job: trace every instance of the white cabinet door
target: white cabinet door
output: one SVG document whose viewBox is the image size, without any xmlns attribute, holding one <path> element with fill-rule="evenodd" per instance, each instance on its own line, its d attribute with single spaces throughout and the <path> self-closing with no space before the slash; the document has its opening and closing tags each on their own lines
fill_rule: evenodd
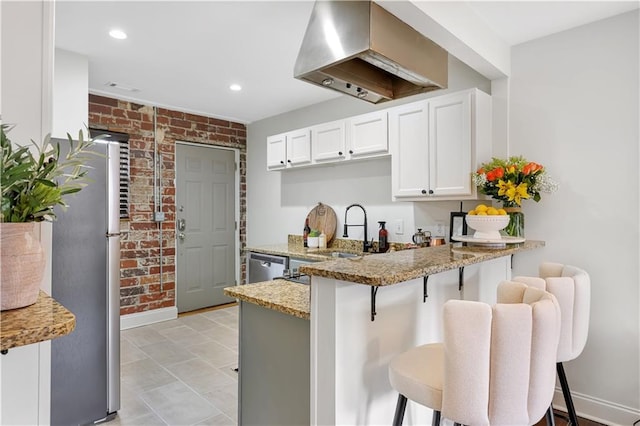
<svg viewBox="0 0 640 426">
<path fill-rule="evenodd" d="M 361 158 L 384 155 L 388 153 L 388 136 L 387 111 L 384 110 L 353 117 L 347 120 L 347 137 L 349 149 L 348 152 L 351 158 Z"/>
<path fill-rule="evenodd" d="M 340 161 L 346 159 L 346 151 L 345 146 L 346 142 L 345 133 L 345 119 L 318 125 L 311 128 L 311 137 L 313 157 L 313 162 L 318 163 L 332 161 Z"/>
<path fill-rule="evenodd" d="M 0 406 L 0 425 L 31 425 L 48 424 L 49 420 L 48 410 L 43 410 L 42 403 L 50 410 L 50 394 L 49 390 L 50 376 L 50 370 L 40 371 L 44 361 L 50 362 L 50 351 L 45 353 L 49 356 L 48 360 L 43 360 L 40 345 L 45 344 L 50 345 L 50 341 L 12 348 L 4 355 L 0 355 L 0 393 L 1 397 Z M 43 377 L 42 384 L 40 375 L 49 372 L 49 377 Z"/>
<path fill-rule="evenodd" d="M 286 134 L 278 134 L 280 135 L 269 136 L 267 139 L 267 169 L 270 170 L 282 169 L 286 167 Z"/>
<path fill-rule="evenodd" d="M 392 157 L 392 192 L 395 197 L 427 197 L 429 189 L 429 156 L 428 133 L 429 127 L 429 105 L 426 100 L 397 107 L 389 110 L 389 139 Z"/>
<path fill-rule="evenodd" d="M 491 152 L 491 96 L 476 89 L 472 89 L 393 108 L 389 113 L 390 138 L 392 153 L 392 192 L 394 199 L 405 201 L 450 200 L 476 199 L 477 191 L 472 181 L 472 173 L 479 163 L 490 160 Z"/>
<path fill-rule="evenodd" d="M 436 98 L 430 101 L 429 110 L 429 147 L 430 151 L 429 166 L 429 193 L 434 196 L 471 195 L 472 191 L 472 181 L 471 174 L 475 167 L 471 163 L 472 145 L 471 124 L 472 112 L 471 108 L 472 92 L 464 92 Z"/>
<path fill-rule="evenodd" d="M 308 128 L 287 133 L 286 142 L 286 150 L 287 162 L 289 166 L 293 166 L 307 164 L 311 163 L 311 144 L 310 131 Z"/>
</svg>

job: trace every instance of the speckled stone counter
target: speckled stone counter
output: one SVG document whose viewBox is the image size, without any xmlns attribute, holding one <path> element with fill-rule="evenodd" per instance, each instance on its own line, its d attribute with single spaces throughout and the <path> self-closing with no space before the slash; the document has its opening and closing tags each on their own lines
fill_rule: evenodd
<svg viewBox="0 0 640 426">
<path fill-rule="evenodd" d="M 344 252 L 351 252 L 355 254 L 360 253 L 356 250 L 346 248 L 316 249 L 305 248 L 301 245 L 285 244 L 278 244 L 274 245 L 269 245 L 246 248 L 245 251 L 249 252 L 260 253 L 283 256 L 314 261 L 325 261 L 331 258 L 331 252 L 337 250 Z"/>
<path fill-rule="evenodd" d="M 66 335 L 72 332 L 75 327 L 75 315 L 45 293 L 41 291 L 35 304 L 22 308 L 4 311 L 0 312 L 0 350 L 6 350 L 17 347 L 49 340 Z"/>
<path fill-rule="evenodd" d="M 249 247 L 245 248 L 246 252 L 262 253 L 267 254 L 284 256 L 313 261 L 325 261 L 332 258 L 331 253 L 337 251 L 356 254 L 362 254 L 363 244 L 360 240 L 341 239 L 335 238 L 329 247 L 324 249 L 318 248 L 307 248 L 303 247 L 302 236 L 294 235 L 288 235 L 288 243 Z M 404 243 L 389 243 L 399 251 L 407 245 Z M 374 246 L 377 247 L 377 242 L 374 242 Z"/>
<path fill-rule="evenodd" d="M 544 241 L 527 241 L 519 244 L 509 244 L 501 248 L 492 248 L 476 246 L 462 246 L 460 243 L 381 254 L 374 254 L 361 257 L 344 259 L 334 259 L 323 262 L 300 266 L 300 272 L 313 276 L 318 276 L 356 283 L 374 286 L 381 286 L 390 285 L 494 259 L 525 251 L 543 247 Z"/>
<path fill-rule="evenodd" d="M 228 296 L 237 298 L 242 301 L 249 302 L 270 309 L 294 316 L 299 318 L 308 320 L 310 317 L 310 297 L 309 286 L 280 279 L 276 280 L 238 286 L 228 287 L 224 289 L 224 293 Z"/>
</svg>

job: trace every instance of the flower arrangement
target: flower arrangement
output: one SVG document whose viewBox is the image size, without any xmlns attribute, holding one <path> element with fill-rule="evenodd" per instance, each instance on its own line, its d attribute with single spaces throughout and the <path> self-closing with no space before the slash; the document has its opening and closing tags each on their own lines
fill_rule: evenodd
<svg viewBox="0 0 640 426">
<path fill-rule="evenodd" d="M 548 176 L 544 167 L 540 164 L 527 161 L 523 156 L 513 156 L 506 159 L 493 158 L 490 162 L 482 164 L 480 168 L 473 175 L 474 182 L 479 188 L 480 192 L 490 196 L 494 199 L 502 202 L 505 207 L 519 207 L 524 199 L 532 199 L 537 202 L 541 199 L 541 193 L 551 193 L 557 190 L 558 184 Z"/>
</svg>

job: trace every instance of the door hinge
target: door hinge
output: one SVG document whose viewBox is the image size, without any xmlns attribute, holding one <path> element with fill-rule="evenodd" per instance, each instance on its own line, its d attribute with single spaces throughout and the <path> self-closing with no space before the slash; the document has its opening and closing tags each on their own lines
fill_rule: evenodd
<svg viewBox="0 0 640 426">
<path fill-rule="evenodd" d="M 239 229 L 238 228 L 238 223 L 239 222 L 235 221 L 235 230 Z"/>
<path fill-rule="evenodd" d="M 236 170 L 237 172 L 238 168 L 238 163 L 236 162 L 234 162 L 234 170 Z"/>
</svg>

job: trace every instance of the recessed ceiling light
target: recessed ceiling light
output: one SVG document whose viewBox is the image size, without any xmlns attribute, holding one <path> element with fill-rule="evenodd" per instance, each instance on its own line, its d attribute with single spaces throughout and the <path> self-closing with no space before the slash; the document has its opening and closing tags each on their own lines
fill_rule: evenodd
<svg viewBox="0 0 640 426">
<path fill-rule="evenodd" d="M 235 91 L 241 91 L 242 89 L 242 87 L 238 84 L 231 84 L 229 87 L 230 90 Z"/>
<path fill-rule="evenodd" d="M 109 33 L 109 35 L 113 38 L 121 40 L 127 38 L 127 34 L 123 31 L 118 29 L 112 29 Z"/>
</svg>

